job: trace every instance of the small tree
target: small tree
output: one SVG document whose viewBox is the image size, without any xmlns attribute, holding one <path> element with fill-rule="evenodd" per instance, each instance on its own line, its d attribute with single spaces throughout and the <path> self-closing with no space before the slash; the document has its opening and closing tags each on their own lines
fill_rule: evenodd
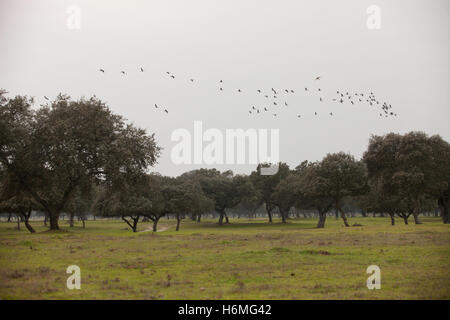
<svg viewBox="0 0 450 320">
<path fill-rule="evenodd" d="M 365 165 L 360 161 L 356 161 L 352 155 L 341 152 L 340 153 L 328 154 L 320 163 L 316 169 L 317 178 L 315 187 L 318 188 L 318 192 L 326 197 L 334 200 L 334 206 L 340 213 L 346 227 L 349 226 L 345 213 L 341 206 L 341 202 L 345 197 L 352 196 L 357 196 L 362 194 L 367 191 L 367 175 Z"/>
</svg>

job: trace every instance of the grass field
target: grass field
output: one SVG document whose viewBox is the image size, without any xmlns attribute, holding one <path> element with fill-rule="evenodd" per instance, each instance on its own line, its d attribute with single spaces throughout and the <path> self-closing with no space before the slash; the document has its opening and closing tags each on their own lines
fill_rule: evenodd
<svg viewBox="0 0 450 320">
<path fill-rule="evenodd" d="M 64 221 L 59 221 L 63 231 L 50 232 L 39 222 L 32 223 L 39 233 L 31 234 L 23 227 L 21 232 L 15 229 L 15 223 L 0 222 L 0 299 L 450 299 L 450 226 L 442 224 L 441 219 L 422 217 L 423 225 L 403 225 L 400 220 L 396 226 L 391 226 L 388 218 L 350 218 L 351 224 L 359 223 L 364 226 L 344 228 L 340 219 L 328 218 L 325 229 L 315 229 L 316 219 L 291 220 L 286 225 L 276 222 L 270 224 L 263 220 L 232 219 L 231 224 L 220 227 L 212 220 L 199 223 L 184 220 L 178 233 L 174 229 L 174 221 L 162 220 L 158 228 L 168 227 L 166 231 L 132 233 L 122 221 L 88 221 L 85 230 L 78 224 L 70 229 Z M 66 267 L 77 264 L 81 269 L 81 290 L 66 289 Z M 368 290 L 366 286 L 366 270 L 369 265 L 378 265 L 381 270 L 381 290 Z M 150 224 L 140 224 L 140 231 L 148 228 Z"/>
</svg>

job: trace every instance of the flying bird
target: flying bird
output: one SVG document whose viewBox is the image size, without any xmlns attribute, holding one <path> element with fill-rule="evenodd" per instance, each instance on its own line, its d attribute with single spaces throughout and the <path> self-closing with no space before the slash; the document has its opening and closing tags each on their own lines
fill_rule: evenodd
<svg viewBox="0 0 450 320">
<path fill-rule="evenodd" d="M 140 66 L 140 71 L 143 72 L 144 72 L 144 69 L 141 67 Z"/>
<path fill-rule="evenodd" d="M 100 69 L 98 70 L 104 73 L 106 71 L 104 69 Z"/>
<path fill-rule="evenodd" d="M 167 109 L 164 109 L 164 111 L 168 114 L 169 113 Z"/>
<path fill-rule="evenodd" d="M 314 79 L 316 80 L 320 80 L 321 76 L 318 76 Z"/>
<path fill-rule="evenodd" d="M 155 108 L 158 108 L 157 104 L 154 104 Z"/>
<path fill-rule="evenodd" d="M 47 100 L 48 100 L 50 99 L 46 96 L 43 97 Z"/>
<path fill-rule="evenodd" d="M 121 71 L 121 73 L 125 75 L 126 74 L 125 71 Z"/>
<path fill-rule="evenodd" d="M 170 78 L 175 79 L 175 76 L 173 75 L 170 76 L 172 77 Z"/>
</svg>

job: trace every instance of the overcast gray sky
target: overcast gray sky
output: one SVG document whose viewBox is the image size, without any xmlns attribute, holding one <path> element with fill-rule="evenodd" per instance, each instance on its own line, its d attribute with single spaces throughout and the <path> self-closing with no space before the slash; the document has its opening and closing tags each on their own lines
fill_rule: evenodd
<svg viewBox="0 0 450 320">
<path fill-rule="evenodd" d="M 440 135 L 450 142 L 449 76 L 450 0 L 377 0 L 317 1 L 229 0 L 225 1 L 205 0 L 113 1 L 0 0 L 0 87 L 9 91 L 10 95 L 23 94 L 34 96 L 39 104 L 44 102 L 44 95 L 53 98 L 61 92 L 76 98 L 94 95 L 107 102 L 110 108 L 139 126 L 155 133 L 157 141 L 164 149 L 155 170 L 167 175 L 176 175 L 199 166 L 177 165 L 171 162 L 170 152 L 175 143 L 169 138 L 175 129 L 185 128 L 192 132 L 194 120 L 202 120 L 204 128 L 280 129 L 280 159 L 294 167 L 303 160 L 319 160 L 329 152 L 346 151 L 359 158 L 366 148 L 370 135 L 417 130 Z M 354 106 L 332 102 L 337 90 L 366 93 L 372 91 L 381 102 L 391 104 L 398 117 L 380 118 L 378 112 L 364 104 Z M 260 89 L 269 94 L 272 87 L 278 90 L 293 89 L 295 94 L 278 96 L 279 103 L 287 101 L 290 106 L 277 108 L 255 90 Z M 377 5 L 381 10 L 381 29 L 372 31 L 367 28 L 367 7 Z M 70 30 L 67 26 L 68 14 L 65 10 L 73 4 L 81 9 L 81 29 Z M 248 173 L 254 166 L 239 165 L 217 166 L 221 170 L 229 168 L 239 173 Z M 258 115 L 247 113 L 251 106 L 276 110 Z M 169 115 L 154 108 L 155 103 L 169 109 Z M 223 80 L 223 92 L 219 92 L 219 80 Z M 168 78 L 166 70 L 175 75 L 175 79 Z M 314 80 L 316 76 L 323 76 L 318 82 Z M 138 71 L 142 65 L 144 73 Z"/>
</svg>

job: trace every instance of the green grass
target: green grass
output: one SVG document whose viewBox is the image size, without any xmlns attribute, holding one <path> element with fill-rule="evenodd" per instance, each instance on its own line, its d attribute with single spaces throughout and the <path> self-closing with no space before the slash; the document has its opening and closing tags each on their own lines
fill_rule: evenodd
<svg viewBox="0 0 450 320">
<path fill-rule="evenodd" d="M 40 222 L 32 222 L 38 232 L 32 235 L 23 227 L 21 232 L 15 229 L 15 223 L 0 222 L 0 299 L 450 299 L 450 226 L 444 224 L 437 218 L 422 217 L 423 225 L 404 225 L 398 220 L 396 226 L 391 226 L 388 218 L 350 218 L 350 224 L 359 223 L 364 226 L 344 228 L 340 219 L 328 218 L 325 229 L 315 229 L 316 219 L 291 220 L 286 225 L 276 222 L 270 224 L 263 220 L 232 219 L 230 224 L 219 227 L 214 220 L 199 223 L 184 220 L 178 233 L 174 229 L 174 221 L 163 219 L 159 227 L 169 227 L 166 231 L 155 233 L 150 232 L 132 233 L 122 221 L 88 221 L 84 230 L 79 223 L 71 229 L 63 220 L 59 224 L 64 230 L 50 233 Z M 366 286 L 366 268 L 373 264 L 381 267 L 381 290 L 368 290 Z M 81 269 L 81 290 L 68 290 L 66 268 L 70 265 L 78 265 Z M 150 224 L 140 224 L 139 230 L 147 229 Z"/>
</svg>

